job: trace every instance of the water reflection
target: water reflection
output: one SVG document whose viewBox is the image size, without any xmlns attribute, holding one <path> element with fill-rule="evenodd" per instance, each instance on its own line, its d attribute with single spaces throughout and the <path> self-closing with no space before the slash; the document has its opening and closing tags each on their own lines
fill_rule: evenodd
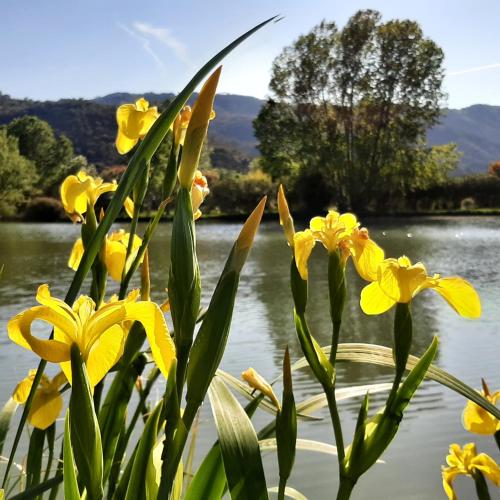
<svg viewBox="0 0 500 500">
<path fill-rule="evenodd" d="M 413 352 L 420 355 L 437 332 L 440 336 L 439 365 L 474 386 L 479 386 L 481 375 L 489 380 L 492 387 L 500 387 L 499 341 L 498 336 L 500 289 L 500 224 L 497 218 L 378 219 L 364 222 L 370 227 L 372 236 L 392 256 L 407 255 L 414 261 L 422 260 L 430 273 L 457 274 L 469 279 L 477 288 L 481 296 L 484 311 L 481 320 L 473 322 L 461 318 L 435 293 L 426 290 L 414 302 L 415 330 Z M 277 223 L 264 223 L 241 278 L 230 337 L 222 366 L 236 376 L 250 365 L 271 379 L 279 373 L 285 346 L 289 344 L 294 360 L 302 356 L 292 322 L 292 301 L 288 283 L 290 254 Z M 354 498 L 441 498 L 440 471 L 449 443 L 472 441 L 459 422 L 464 399 L 434 383 L 426 383 L 416 395 L 393 446 L 384 458 L 389 464 L 372 470 L 361 482 Z M 34 355 L 8 342 L 5 327 L 8 319 L 20 310 L 33 305 L 37 285 L 48 282 L 55 296 L 63 297 L 74 274 L 65 267 L 71 247 L 80 229 L 70 224 L 1 224 L 0 228 L 0 261 L 5 264 L 4 276 L 0 281 L 0 368 L 0 405 L 6 400 L 15 384 L 37 363 Z M 197 225 L 198 245 L 203 286 L 202 304 L 207 304 L 241 224 L 202 223 Z M 349 288 L 341 341 L 391 345 L 392 314 L 368 318 L 359 312 L 359 294 L 363 283 L 350 267 L 348 274 Z M 290 485 L 297 487 L 310 498 L 330 498 L 335 485 L 335 457 L 300 452 Z M 308 313 L 311 329 L 322 345 L 330 343 L 330 333 L 326 273 L 326 252 L 317 246 L 310 262 L 310 296 Z M 168 278 L 170 224 L 160 226 L 150 248 L 153 300 L 164 301 Z M 341 385 L 355 385 L 390 380 L 391 370 L 373 365 L 344 363 L 338 370 Z M 299 437 L 332 441 L 330 423 L 326 420 L 299 426 Z M 319 389 L 308 370 L 301 370 L 294 378 L 297 401 L 317 393 Z M 215 436 L 208 404 L 203 409 L 198 459 L 210 445 Z M 345 439 L 350 441 L 359 404 L 359 399 L 342 402 L 341 409 L 346 422 Z M 486 439 L 477 440 L 480 450 L 495 454 L 494 446 Z M 373 410 L 383 404 L 384 394 L 375 394 L 372 403 Z M 256 414 L 257 429 L 269 420 L 267 414 Z M 276 470 L 269 469 L 269 485 L 276 484 Z M 117 291 L 117 284 L 109 283 L 109 293 Z M 274 462 L 274 455 L 264 459 L 266 464 Z M 470 491 L 463 489 L 464 499 Z"/>
</svg>

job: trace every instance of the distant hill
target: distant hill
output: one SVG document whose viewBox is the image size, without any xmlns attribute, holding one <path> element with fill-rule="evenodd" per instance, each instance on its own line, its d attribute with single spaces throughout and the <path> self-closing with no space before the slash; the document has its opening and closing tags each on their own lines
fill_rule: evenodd
<svg viewBox="0 0 500 500">
<path fill-rule="evenodd" d="M 0 124 L 7 123 L 16 117 L 24 115 L 35 115 L 49 122 L 58 133 L 64 133 L 72 140 L 76 153 L 85 155 L 90 161 L 99 165 L 110 165 L 123 162 L 123 158 L 116 153 L 113 145 L 116 131 L 115 112 L 117 106 L 123 103 L 133 102 L 142 95 L 154 105 L 160 105 L 175 96 L 171 93 L 155 93 L 135 94 L 120 92 L 111 94 L 91 100 L 75 99 L 65 99 L 57 101 L 37 101 L 13 99 L 8 96 L 0 94 Z M 445 111 L 440 124 L 432 128 L 427 135 L 430 144 L 456 143 L 463 155 L 457 175 L 484 172 L 491 161 L 500 160 L 500 106 L 475 105 L 459 110 L 450 109 Z M 213 157 L 222 163 L 214 166 L 227 166 L 242 169 L 257 152 L 252 123 L 265 101 L 253 97 L 229 94 L 220 94 L 216 96 L 215 107 L 217 116 L 209 130 L 209 139 L 217 154 Z"/>
<path fill-rule="evenodd" d="M 460 165 L 455 174 L 462 174 L 485 173 L 490 162 L 500 159 L 500 106 L 474 105 L 463 109 L 450 109 L 445 111 L 440 124 L 432 128 L 428 134 L 428 140 L 430 144 L 456 143 L 463 154 Z"/>
</svg>

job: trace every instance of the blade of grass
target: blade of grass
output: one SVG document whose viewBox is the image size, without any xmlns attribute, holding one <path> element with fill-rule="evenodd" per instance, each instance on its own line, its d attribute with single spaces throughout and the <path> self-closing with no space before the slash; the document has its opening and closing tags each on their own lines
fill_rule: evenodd
<svg viewBox="0 0 500 500">
<path fill-rule="evenodd" d="M 257 436 L 248 416 L 222 380 L 216 377 L 212 381 L 209 390 L 209 396 L 219 437 L 224 467 L 232 499 L 259 499 L 268 498 L 264 473 Z"/>
</svg>

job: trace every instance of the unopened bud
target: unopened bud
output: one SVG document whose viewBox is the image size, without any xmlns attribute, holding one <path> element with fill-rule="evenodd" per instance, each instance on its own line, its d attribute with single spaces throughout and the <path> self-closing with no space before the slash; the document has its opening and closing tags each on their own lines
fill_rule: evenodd
<svg viewBox="0 0 500 500">
<path fill-rule="evenodd" d="M 280 184 L 278 192 L 278 208 L 280 223 L 283 227 L 285 235 L 289 245 L 293 248 L 294 236 L 295 232 L 293 220 L 290 213 L 283 186 Z"/>
<path fill-rule="evenodd" d="M 251 247 L 262 218 L 267 198 L 268 197 L 264 196 L 245 222 L 236 242 L 234 248 L 234 253 L 232 263 L 232 267 L 239 272 L 241 269 L 245 261 Z"/>
<path fill-rule="evenodd" d="M 278 410 L 280 410 L 280 404 L 270 384 L 258 373 L 254 369 L 250 367 L 245 371 L 241 375 L 243 380 L 247 382 L 249 386 L 260 391 L 262 393 L 267 396 L 271 399 Z"/>
<path fill-rule="evenodd" d="M 184 144 L 181 161 L 179 168 L 179 181 L 181 186 L 190 189 L 198 166 L 203 143 L 208 129 L 208 125 L 212 115 L 215 95 L 222 67 L 220 66 L 208 79 L 201 90 L 197 100 L 194 105 L 187 129 Z"/>
</svg>

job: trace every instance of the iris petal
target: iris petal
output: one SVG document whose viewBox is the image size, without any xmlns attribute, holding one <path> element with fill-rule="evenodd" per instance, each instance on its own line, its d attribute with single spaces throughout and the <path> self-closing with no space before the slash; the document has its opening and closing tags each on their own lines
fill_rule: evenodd
<svg viewBox="0 0 500 500">
<path fill-rule="evenodd" d="M 358 238 L 353 240 L 353 261 L 359 275 L 366 281 L 377 281 L 377 270 L 379 265 L 384 259 L 384 250 L 377 245 L 372 239 L 362 239 Z"/>
<path fill-rule="evenodd" d="M 96 386 L 108 372 L 119 360 L 123 354 L 124 344 L 126 336 L 123 328 L 116 324 L 102 333 L 93 344 L 86 361 L 87 370 L 91 387 Z"/>
<path fill-rule="evenodd" d="M 432 280 L 428 287 L 433 289 L 443 297 L 457 313 L 466 318 L 474 319 L 481 316 L 481 305 L 479 296 L 470 283 L 463 279 L 458 277 L 450 277 L 446 278 L 440 278 L 436 280 Z"/>
<path fill-rule="evenodd" d="M 382 314 L 395 305 L 396 301 L 383 292 L 378 282 L 373 282 L 364 287 L 361 293 L 361 298 L 360 302 L 361 308 L 365 314 L 372 315 Z"/>
<path fill-rule="evenodd" d="M 294 238 L 294 252 L 296 264 L 301 277 L 304 281 L 308 279 L 308 261 L 315 244 L 315 239 L 312 232 L 310 230 L 306 230 L 295 233 Z"/>
<path fill-rule="evenodd" d="M 58 391 L 47 391 L 40 389 L 36 391 L 28 417 L 30 424 L 37 428 L 42 430 L 46 429 L 53 424 L 61 412 L 63 405 L 62 397 Z"/>
<path fill-rule="evenodd" d="M 142 301 L 137 303 L 125 303 L 126 315 L 126 320 L 137 321 L 143 325 L 149 342 L 151 347 L 153 357 L 162 374 L 167 378 L 172 361 L 176 356 L 175 345 L 168 331 L 163 314 L 157 305 L 151 302 Z"/>
<path fill-rule="evenodd" d="M 50 362 L 60 363 L 59 362 L 70 360 L 70 345 L 56 340 L 42 340 L 33 336 L 31 332 L 31 325 L 34 320 L 41 320 L 47 322 L 63 331 L 67 334 L 76 338 L 75 324 L 59 312 L 45 306 L 37 306 L 20 313 L 10 320 L 7 327 L 9 338 L 14 342 L 21 346 L 31 350 L 44 359 Z"/>
</svg>

